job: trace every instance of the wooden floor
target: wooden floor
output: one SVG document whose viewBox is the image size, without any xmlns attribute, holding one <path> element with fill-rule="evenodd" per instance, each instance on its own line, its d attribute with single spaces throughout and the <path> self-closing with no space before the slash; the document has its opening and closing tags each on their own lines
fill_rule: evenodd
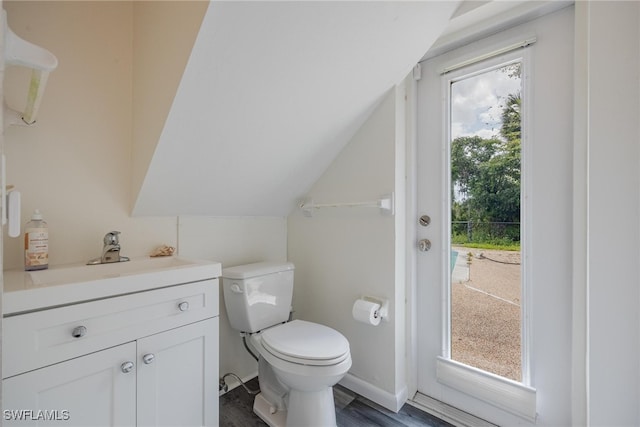
<svg viewBox="0 0 640 427">
<path fill-rule="evenodd" d="M 336 409 L 337 427 L 367 427 L 371 426 L 416 427 L 428 426 L 433 427 L 451 427 L 451 424 L 445 422 L 410 405 L 404 405 L 398 414 L 383 408 L 369 400 L 352 392 L 345 388 L 338 385 L 334 387 L 334 398 Z M 253 401 L 253 396 L 248 394 L 242 387 L 238 387 L 220 397 L 220 427 L 261 427 L 268 426 L 252 411 Z M 259 389 L 257 377 L 246 384 L 251 389 Z"/>
</svg>

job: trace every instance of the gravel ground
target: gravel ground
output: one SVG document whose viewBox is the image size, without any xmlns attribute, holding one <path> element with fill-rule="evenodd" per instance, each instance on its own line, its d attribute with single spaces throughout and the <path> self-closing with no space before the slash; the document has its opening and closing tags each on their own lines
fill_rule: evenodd
<svg viewBox="0 0 640 427">
<path fill-rule="evenodd" d="M 466 260 L 468 251 L 473 254 L 469 268 L 469 281 L 453 281 L 452 286 L 452 359 L 517 381 L 521 380 L 520 323 L 520 253 L 516 252 L 459 248 L 453 248 L 459 252 L 459 256 Z"/>
</svg>

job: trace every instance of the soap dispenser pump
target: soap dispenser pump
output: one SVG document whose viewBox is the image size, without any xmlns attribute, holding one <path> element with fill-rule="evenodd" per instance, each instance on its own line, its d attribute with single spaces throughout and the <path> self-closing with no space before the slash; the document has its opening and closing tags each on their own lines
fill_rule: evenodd
<svg viewBox="0 0 640 427">
<path fill-rule="evenodd" d="M 25 225 L 25 271 L 48 269 L 48 231 L 47 223 L 43 220 L 43 216 L 38 209 L 35 209 L 30 221 Z"/>
</svg>

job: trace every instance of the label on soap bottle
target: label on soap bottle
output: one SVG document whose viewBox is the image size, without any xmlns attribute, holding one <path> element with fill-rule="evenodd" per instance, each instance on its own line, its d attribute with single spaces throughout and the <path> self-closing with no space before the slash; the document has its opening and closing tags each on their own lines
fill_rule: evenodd
<svg viewBox="0 0 640 427">
<path fill-rule="evenodd" d="M 26 230 L 25 235 L 25 270 L 33 270 L 46 269 L 48 266 L 48 228 L 31 228 Z"/>
</svg>

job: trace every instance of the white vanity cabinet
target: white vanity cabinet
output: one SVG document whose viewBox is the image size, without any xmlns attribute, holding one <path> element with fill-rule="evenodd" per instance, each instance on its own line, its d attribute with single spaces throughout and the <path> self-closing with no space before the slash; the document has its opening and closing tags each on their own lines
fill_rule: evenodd
<svg viewBox="0 0 640 427">
<path fill-rule="evenodd" d="M 126 426 L 218 426 L 218 278 L 211 279 L 112 296 L 20 313 L 10 314 L 3 319 L 3 425 Z"/>
<path fill-rule="evenodd" d="M 40 416 L 37 411 L 41 410 L 50 421 L 43 421 L 38 425 L 103 426 L 114 425 L 129 426 L 136 424 L 136 371 L 124 374 L 121 370 L 122 361 L 134 360 L 136 353 L 136 342 L 125 344 L 25 373 L 3 380 L 3 389 L 4 425 L 34 425 Z"/>
<path fill-rule="evenodd" d="M 137 370 L 137 426 L 207 426 L 218 425 L 218 319 L 217 317 L 138 340 L 138 361 L 143 364 Z"/>
</svg>

